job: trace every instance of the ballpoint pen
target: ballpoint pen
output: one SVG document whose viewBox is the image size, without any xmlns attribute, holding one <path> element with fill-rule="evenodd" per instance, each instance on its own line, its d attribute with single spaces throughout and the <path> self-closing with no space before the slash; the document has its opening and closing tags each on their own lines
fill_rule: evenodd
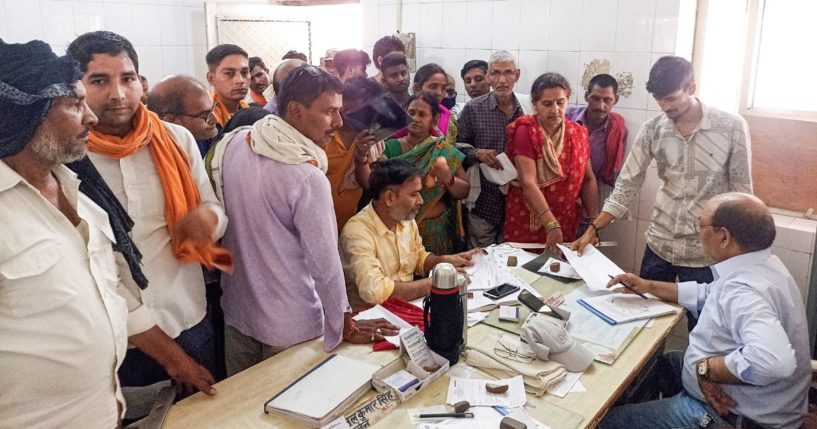
<svg viewBox="0 0 817 429">
<path fill-rule="evenodd" d="M 649 299 L 644 294 L 636 290 L 623 282 L 619 282 L 620 286 L 621 285 L 630 291 L 636 294 L 642 298 L 645 299 Z M 614 276 L 610 274 L 607 275 L 612 279 L 614 279 Z"/>
<path fill-rule="evenodd" d="M 473 418 L 475 414 L 468 412 L 463 413 L 441 413 L 423 414 L 419 414 L 417 418 Z"/>
</svg>

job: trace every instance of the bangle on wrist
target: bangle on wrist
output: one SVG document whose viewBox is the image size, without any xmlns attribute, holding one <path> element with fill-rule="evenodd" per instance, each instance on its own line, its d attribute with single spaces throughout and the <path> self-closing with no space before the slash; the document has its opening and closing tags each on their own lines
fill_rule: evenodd
<svg viewBox="0 0 817 429">
<path fill-rule="evenodd" d="M 600 230 L 604 228 L 603 227 L 601 228 L 597 227 L 592 221 L 588 226 L 594 230 L 596 235 L 598 236 Z"/>
<path fill-rule="evenodd" d="M 540 217 L 546 213 L 551 212 L 551 209 L 547 208 L 539 212 L 535 217 L 535 219 L 539 219 Z"/>
<path fill-rule="evenodd" d="M 560 224 L 557 220 L 553 220 L 553 221 L 548 222 L 544 225 L 546 232 L 547 233 L 548 233 L 552 230 L 559 228 L 560 230 L 561 226 Z"/>
</svg>

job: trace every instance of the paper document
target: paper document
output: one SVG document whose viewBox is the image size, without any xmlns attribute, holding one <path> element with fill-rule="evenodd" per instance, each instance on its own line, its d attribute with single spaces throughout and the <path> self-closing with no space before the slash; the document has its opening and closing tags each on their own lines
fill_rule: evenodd
<svg viewBox="0 0 817 429">
<path fill-rule="evenodd" d="M 494 245 L 484 248 L 498 263 L 500 267 L 507 267 L 507 262 L 509 256 L 517 256 L 517 266 L 519 267 L 536 258 L 538 255 L 510 245 L 506 243 Z"/>
<path fill-rule="evenodd" d="M 452 405 L 460 401 L 467 401 L 473 406 L 491 406 L 518 407 L 523 406 L 526 402 L 526 396 L 523 379 L 520 375 L 512 378 L 499 380 L 471 379 L 452 377 L 450 379 L 447 399 L 447 403 Z M 508 384 L 509 388 L 507 392 L 500 394 L 489 393 L 485 388 L 485 384 L 489 382 L 496 384 Z"/>
<path fill-rule="evenodd" d="M 596 355 L 596 360 L 610 364 L 616 359 L 615 351 L 624 345 L 634 330 L 643 327 L 648 320 L 640 320 L 614 325 L 610 325 L 593 314 L 577 301 L 594 296 L 604 296 L 610 294 L 606 292 L 590 292 L 586 286 L 580 286 L 564 297 L 566 307 L 572 312 L 568 325 L 568 332 L 577 340 L 584 343 L 585 347 Z"/>
<path fill-rule="evenodd" d="M 559 382 L 555 385 L 548 389 L 547 393 L 553 395 L 563 398 L 570 392 L 571 392 L 574 386 L 579 380 L 583 374 L 583 372 L 578 373 L 572 372 L 567 372 L 566 377 Z"/>
<path fill-rule="evenodd" d="M 411 329 L 412 326 L 396 315 L 380 305 L 376 305 L 376 306 L 361 312 L 352 319 L 357 320 L 368 320 L 380 318 L 385 319 L 400 329 L 400 333 L 407 329 Z M 399 348 L 399 332 L 398 335 L 392 336 L 384 336 L 385 340 Z"/>
<path fill-rule="evenodd" d="M 489 312 L 474 312 L 468 314 L 468 321 L 467 323 L 469 328 L 472 327 L 485 319 L 489 314 Z"/>
<path fill-rule="evenodd" d="M 583 254 L 580 256 L 569 248 L 560 244 L 556 244 L 564 254 L 570 264 L 573 268 L 581 277 L 592 291 L 608 290 L 606 286 L 611 279 L 610 276 L 616 276 L 620 274 L 624 274 L 624 271 L 594 247 L 588 244 L 585 248 Z"/>
<path fill-rule="evenodd" d="M 502 167 L 502 170 L 493 168 L 484 163 L 479 163 L 479 168 L 486 180 L 501 186 L 506 184 L 517 178 L 518 173 L 513 163 L 504 152 L 497 155 L 496 157 Z"/>
<path fill-rule="evenodd" d="M 570 264 L 563 261 L 559 261 L 553 258 L 549 258 L 545 263 L 537 272 L 565 278 L 578 279 L 582 278 L 573 268 Z M 555 262 L 559 263 L 559 271 L 557 272 L 552 271 L 550 267 Z"/>
<path fill-rule="evenodd" d="M 400 337 L 409 359 L 420 367 L 428 367 L 435 366 L 436 364 L 422 332 L 415 327 L 412 327 L 400 333 Z"/>
<path fill-rule="evenodd" d="M 579 300 L 579 302 L 594 314 L 609 324 L 614 324 L 649 318 L 656 317 L 680 311 L 680 309 L 654 298 L 645 299 L 637 295 L 613 293 Z"/>
</svg>

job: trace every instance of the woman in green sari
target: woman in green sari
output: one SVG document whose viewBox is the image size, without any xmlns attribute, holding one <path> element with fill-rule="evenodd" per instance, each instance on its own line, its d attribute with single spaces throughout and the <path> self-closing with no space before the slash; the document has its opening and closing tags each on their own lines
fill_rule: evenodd
<svg viewBox="0 0 817 429">
<path fill-rule="evenodd" d="M 464 235 L 461 219 L 461 210 L 459 202 L 467 196 L 471 188 L 462 165 L 465 155 L 444 138 L 431 135 L 438 123 L 440 112 L 436 98 L 432 93 L 422 92 L 412 96 L 409 100 L 407 111 L 412 120 L 405 137 L 386 141 L 384 155 L 385 159 L 402 158 L 414 163 L 425 174 L 421 194 L 424 200 L 416 219 L 425 248 L 430 252 L 439 255 L 451 254 L 463 249 L 458 249 L 455 243 L 459 243 Z"/>
</svg>

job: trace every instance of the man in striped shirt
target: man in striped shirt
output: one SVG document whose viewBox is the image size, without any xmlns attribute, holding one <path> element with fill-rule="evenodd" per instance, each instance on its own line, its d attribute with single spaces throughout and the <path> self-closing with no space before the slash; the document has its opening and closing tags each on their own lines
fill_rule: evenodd
<svg viewBox="0 0 817 429">
<path fill-rule="evenodd" d="M 610 197 L 606 200 L 601 214 L 572 246 L 576 250 L 599 240 L 599 231 L 616 219 L 623 217 L 641 189 L 648 168 L 652 161 L 656 162 L 658 175 L 663 182 L 657 193 L 652 220 L 646 232 L 647 247 L 641 265 L 640 276 L 651 280 L 712 282 L 712 274 L 709 267 L 714 261 L 704 253 L 695 229 L 695 222 L 704 204 L 715 195 L 726 192 L 752 193 L 749 134 L 746 122 L 739 116 L 721 111 L 704 104 L 694 96 L 696 89 L 691 63 L 682 57 L 666 56 L 659 59 L 651 69 L 647 86 L 663 113 L 643 124 L 627 158 Z"/>
</svg>

